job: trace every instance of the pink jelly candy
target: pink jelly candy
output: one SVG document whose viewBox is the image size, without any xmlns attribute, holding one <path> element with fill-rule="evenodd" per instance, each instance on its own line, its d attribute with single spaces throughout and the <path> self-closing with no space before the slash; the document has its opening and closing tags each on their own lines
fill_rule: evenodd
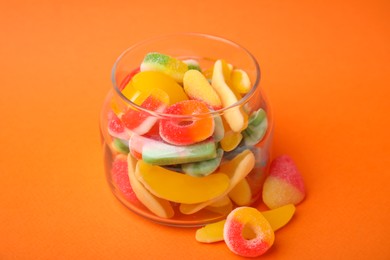
<svg viewBox="0 0 390 260">
<path fill-rule="evenodd" d="M 266 179 L 264 183 L 263 190 L 263 201 L 268 207 L 272 209 L 280 207 L 289 204 L 298 205 L 305 197 L 305 191 L 304 182 L 302 177 L 291 157 L 283 155 L 278 157 L 273 160 L 270 166 L 270 172 Z"/>
<path fill-rule="evenodd" d="M 184 100 L 169 106 L 164 113 L 175 115 L 180 115 L 187 116 L 190 118 L 186 120 L 174 117 L 161 119 L 160 124 L 160 136 L 167 142 L 176 145 L 187 145 L 196 143 L 207 139 L 214 133 L 214 119 L 210 116 L 205 116 L 201 118 L 196 118 L 197 115 L 205 115 L 210 112 L 207 106 L 204 102 L 196 100 Z M 194 118 L 190 117 L 194 116 Z"/>
<path fill-rule="evenodd" d="M 138 202 L 138 200 L 130 184 L 128 173 L 128 165 L 126 156 L 117 156 L 113 162 L 112 164 L 111 173 L 114 186 L 115 186 L 128 201 L 134 202 Z"/>
<path fill-rule="evenodd" d="M 148 112 L 140 110 L 136 110 L 129 108 L 121 118 L 123 122 L 125 127 L 131 131 L 137 134 L 142 135 L 148 132 L 154 126 L 157 121 L 157 117 L 153 116 Z M 140 106 L 145 109 L 150 111 L 157 112 L 163 112 L 169 103 L 169 98 L 167 94 L 161 89 L 156 88 L 152 90 L 149 96 L 144 100 Z"/>
<path fill-rule="evenodd" d="M 111 136 L 124 140 L 128 140 L 129 139 L 129 135 L 125 128 L 124 124 L 123 123 L 120 119 L 113 111 L 109 111 L 108 116 L 108 131 Z"/>
</svg>

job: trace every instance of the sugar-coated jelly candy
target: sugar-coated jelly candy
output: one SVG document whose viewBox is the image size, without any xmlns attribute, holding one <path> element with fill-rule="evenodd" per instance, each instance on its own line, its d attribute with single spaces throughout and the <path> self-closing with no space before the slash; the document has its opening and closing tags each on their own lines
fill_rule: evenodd
<svg viewBox="0 0 390 260">
<path fill-rule="evenodd" d="M 181 60 L 175 58 L 168 55 L 156 52 L 149 52 L 144 58 L 142 62 L 140 67 L 141 71 L 160 71 L 171 77 L 178 82 L 182 84 L 184 74 L 188 69 L 188 65 Z"/>
<path fill-rule="evenodd" d="M 138 179 L 151 193 L 160 198 L 174 202 L 181 203 L 189 203 L 187 204 L 199 203 L 213 199 L 219 196 L 226 191 L 229 186 L 229 179 L 227 175 L 220 173 L 213 174 L 200 178 L 187 175 L 166 169 L 162 167 L 148 164 L 141 160 L 139 160 L 136 167 L 136 175 Z"/>
<path fill-rule="evenodd" d="M 274 232 L 266 218 L 257 209 L 250 207 L 239 207 L 230 212 L 224 225 L 224 229 L 223 234 L 225 243 L 232 252 L 238 255 L 246 257 L 256 257 L 265 253 L 273 245 L 275 237 Z"/>
<path fill-rule="evenodd" d="M 169 96 L 162 90 L 158 88 L 153 88 L 150 92 L 149 96 L 144 100 L 140 106 L 147 111 L 141 110 L 136 110 L 135 108 L 129 107 L 127 111 L 122 115 L 121 119 L 125 127 L 131 131 L 139 135 L 142 135 L 148 132 L 154 125 L 158 119 L 156 116 L 150 114 L 149 111 L 157 112 L 158 113 L 162 113 L 169 104 Z"/>
<path fill-rule="evenodd" d="M 194 204 L 186 204 L 184 203 L 180 205 L 180 211 L 184 214 L 192 214 L 214 203 L 220 199 L 224 196 L 228 195 L 229 192 L 243 179 L 250 173 L 254 166 L 255 162 L 255 158 L 253 154 L 250 150 L 245 150 L 239 154 L 230 161 L 222 163 L 219 168 L 218 172 L 224 173 L 228 175 L 230 179 L 229 187 L 225 192 L 218 197 L 202 203 Z"/>
<path fill-rule="evenodd" d="M 126 200 L 130 201 L 134 203 L 138 202 L 138 200 L 132 187 L 130 184 L 128 173 L 128 168 L 127 157 L 124 155 L 119 155 L 117 156 L 116 156 L 112 164 L 111 170 L 111 174 L 113 182 L 113 185 L 116 187 Z"/>
<path fill-rule="evenodd" d="M 292 203 L 284 206 L 270 210 L 266 211 L 261 211 L 261 213 L 269 223 L 271 227 L 274 232 L 285 226 L 292 218 L 295 212 L 295 207 Z M 214 223 L 208 224 L 201 228 L 196 231 L 196 241 L 204 243 L 210 243 L 222 241 L 224 240 L 223 235 L 223 230 L 226 219 L 219 221 Z M 250 236 L 248 234 L 244 236 Z"/>
<path fill-rule="evenodd" d="M 143 205 L 156 215 L 163 218 L 170 218 L 174 216 L 174 211 L 169 201 L 157 197 L 149 192 L 137 178 L 135 175 L 136 161 L 129 152 L 127 159 L 128 165 L 128 174 L 130 183 L 133 190 L 140 202 L 141 201 Z"/>
<path fill-rule="evenodd" d="M 186 59 L 182 61 L 187 64 L 188 68 L 188 70 L 197 70 L 201 72 L 202 70 L 200 66 L 198 61 L 194 59 Z"/>
<path fill-rule="evenodd" d="M 227 108 L 235 104 L 238 100 L 237 95 L 233 91 L 228 85 L 225 80 L 224 71 L 227 70 L 223 68 L 227 66 L 223 60 L 217 60 L 214 64 L 212 79 L 212 86 L 215 90 L 219 96 L 221 100 L 223 108 Z M 225 111 L 223 115 L 226 120 L 234 132 L 241 132 L 247 125 L 247 116 L 240 107 L 231 107 Z"/>
<path fill-rule="evenodd" d="M 196 177 L 203 177 L 208 175 L 214 172 L 219 166 L 223 156 L 223 150 L 219 148 L 218 147 L 216 157 L 212 159 L 197 162 L 181 164 L 181 168 L 183 172 L 189 175 Z"/>
<path fill-rule="evenodd" d="M 185 91 L 189 98 L 196 100 L 200 100 L 206 103 L 211 109 L 217 110 L 222 108 L 222 104 L 220 99 L 218 95 L 204 75 L 200 71 L 196 70 L 189 70 L 184 74 L 183 83 L 184 92 Z"/>
<path fill-rule="evenodd" d="M 254 145 L 261 141 L 267 131 L 268 123 L 266 112 L 265 113 L 264 109 L 260 108 L 260 109 L 251 114 L 248 121 L 248 126 L 242 133 L 244 137 L 244 141 L 246 145 Z"/>
<path fill-rule="evenodd" d="M 108 117 L 108 133 L 112 136 L 120 139 L 127 140 L 131 137 L 130 136 L 128 132 L 127 132 L 123 123 L 119 117 L 112 111 L 109 111 L 108 114 L 107 119 Z"/>
<path fill-rule="evenodd" d="M 214 129 L 214 121 L 212 117 L 206 114 L 210 112 L 205 103 L 201 101 L 193 100 L 184 100 L 168 107 L 164 112 L 173 116 L 169 118 L 162 118 L 160 121 L 160 135 L 166 142 L 177 145 L 187 145 L 196 143 L 204 140 L 212 136 Z M 175 117 L 176 116 L 188 116 L 187 119 Z"/>
<path fill-rule="evenodd" d="M 118 138 L 114 138 L 111 145 L 114 150 L 119 153 L 125 154 L 129 153 L 128 140 L 123 140 Z"/>
<path fill-rule="evenodd" d="M 146 162 L 150 164 L 157 165 L 171 165 L 196 162 L 207 160 L 215 158 L 217 156 L 215 143 L 211 140 L 207 140 L 196 144 L 184 146 L 177 146 L 169 144 L 149 138 L 142 136 L 137 135 L 133 135 L 130 139 L 129 144 L 130 150 L 137 153 L 142 155 L 141 158 Z"/>
<path fill-rule="evenodd" d="M 280 207 L 288 204 L 292 204 L 296 205 L 300 203 L 305 197 L 305 191 L 304 182 L 302 177 L 297 167 L 291 157 L 287 155 L 282 155 L 275 158 L 271 163 L 270 167 L 269 174 L 265 180 L 263 187 L 263 191 L 262 195 L 264 203 L 271 209 Z"/>
<path fill-rule="evenodd" d="M 157 71 L 144 71 L 136 74 L 121 92 L 128 99 L 138 105 L 149 95 L 152 88 L 160 88 L 169 95 L 170 105 L 178 102 L 183 100 L 187 100 L 188 98 L 180 84 L 177 83 L 174 79 L 167 75 L 161 72 Z"/>
</svg>

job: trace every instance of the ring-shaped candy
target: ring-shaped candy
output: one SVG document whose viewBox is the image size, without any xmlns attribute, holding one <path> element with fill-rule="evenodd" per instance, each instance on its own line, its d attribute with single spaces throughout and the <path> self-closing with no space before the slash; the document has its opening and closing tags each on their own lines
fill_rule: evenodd
<svg viewBox="0 0 390 260">
<path fill-rule="evenodd" d="M 256 209 L 252 207 L 238 207 L 229 213 L 224 226 L 224 239 L 229 249 L 237 255 L 248 257 L 256 257 L 265 253 L 273 244 L 275 239 L 273 230 L 269 223 L 261 213 Z"/>
<path fill-rule="evenodd" d="M 214 121 L 211 115 L 210 117 L 195 118 L 195 117 L 190 120 L 185 120 L 177 118 L 161 119 L 159 131 L 163 140 L 174 145 L 187 145 L 196 143 L 204 140 L 212 136 L 214 129 Z M 207 106 L 204 102 L 196 100 L 184 100 L 168 107 L 164 112 L 167 114 L 190 116 L 194 116 L 202 114 L 206 114 L 210 112 Z"/>
</svg>

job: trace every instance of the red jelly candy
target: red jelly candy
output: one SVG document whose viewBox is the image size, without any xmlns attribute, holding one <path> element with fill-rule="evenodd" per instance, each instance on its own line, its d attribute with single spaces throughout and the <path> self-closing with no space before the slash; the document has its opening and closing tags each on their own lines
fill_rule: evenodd
<svg viewBox="0 0 390 260">
<path fill-rule="evenodd" d="M 207 106 L 204 102 L 196 100 L 183 100 L 168 107 L 165 112 L 167 114 L 188 116 L 188 118 L 174 118 L 176 117 L 160 119 L 160 135 L 164 141 L 176 145 L 188 145 L 202 141 L 210 137 L 214 131 L 214 121 L 212 117 L 205 115 L 210 112 Z M 195 117 L 202 114 L 204 116 Z"/>
<path fill-rule="evenodd" d="M 111 173 L 114 186 L 119 190 L 126 199 L 132 202 L 138 202 L 138 200 L 130 184 L 128 173 L 128 167 L 127 158 L 124 156 L 118 156 L 113 162 L 112 164 Z"/>
<path fill-rule="evenodd" d="M 121 118 L 123 123 L 126 128 L 137 134 L 142 135 L 148 132 L 152 129 L 154 125 L 157 121 L 157 117 L 150 114 L 149 111 L 158 112 L 163 112 L 166 107 L 168 106 L 169 102 L 169 97 L 162 89 L 154 88 L 151 93 L 140 106 L 148 111 L 137 110 L 130 108 L 123 114 Z"/>
<path fill-rule="evenodd" d="M 113 111 L 109 111 L 108 116 L 108 131 L 111 136 L 124 140 L 128 140 L 129 139 L 129 135 L 127 132 L 123 123 Z"/>
</svg>

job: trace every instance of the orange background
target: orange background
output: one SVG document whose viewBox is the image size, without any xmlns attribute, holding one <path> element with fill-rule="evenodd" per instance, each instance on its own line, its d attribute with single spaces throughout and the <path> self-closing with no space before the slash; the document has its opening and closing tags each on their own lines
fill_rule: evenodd
<svg viewBox="0 0 390 260">
<path fill-rule="evenodd" d="M 195 228 L 172 228 L 151 223 L 131 213 L 114 198 L 105 180 L 98 127 L 100 106 L 111 85 L 110 78 L 111 68 L 118 55 L 130 45 L 158 34 L 187 31 L 208 33 L 225 37 L 243 45 L 258 58 L 262 71 L 262 86 L 270 99 L 275 115 L 274 155 L 289 154 L 295 160 L 305 180 L 308 195 L 287 227 L 277 231 L 275 246 L 261 258 L 266 259 L 390 259 L 390 174 L 389 170 L 390 86 L 390 2 L 386 0 L 354 1 L 298 1 L 276 0 L 216 1 L 82 1 L 3 1 L 0 10 L 0 89 L 0 259 L 239 259 L 222 243 L 207 245 L 195 242 Z"/>
</svg>

